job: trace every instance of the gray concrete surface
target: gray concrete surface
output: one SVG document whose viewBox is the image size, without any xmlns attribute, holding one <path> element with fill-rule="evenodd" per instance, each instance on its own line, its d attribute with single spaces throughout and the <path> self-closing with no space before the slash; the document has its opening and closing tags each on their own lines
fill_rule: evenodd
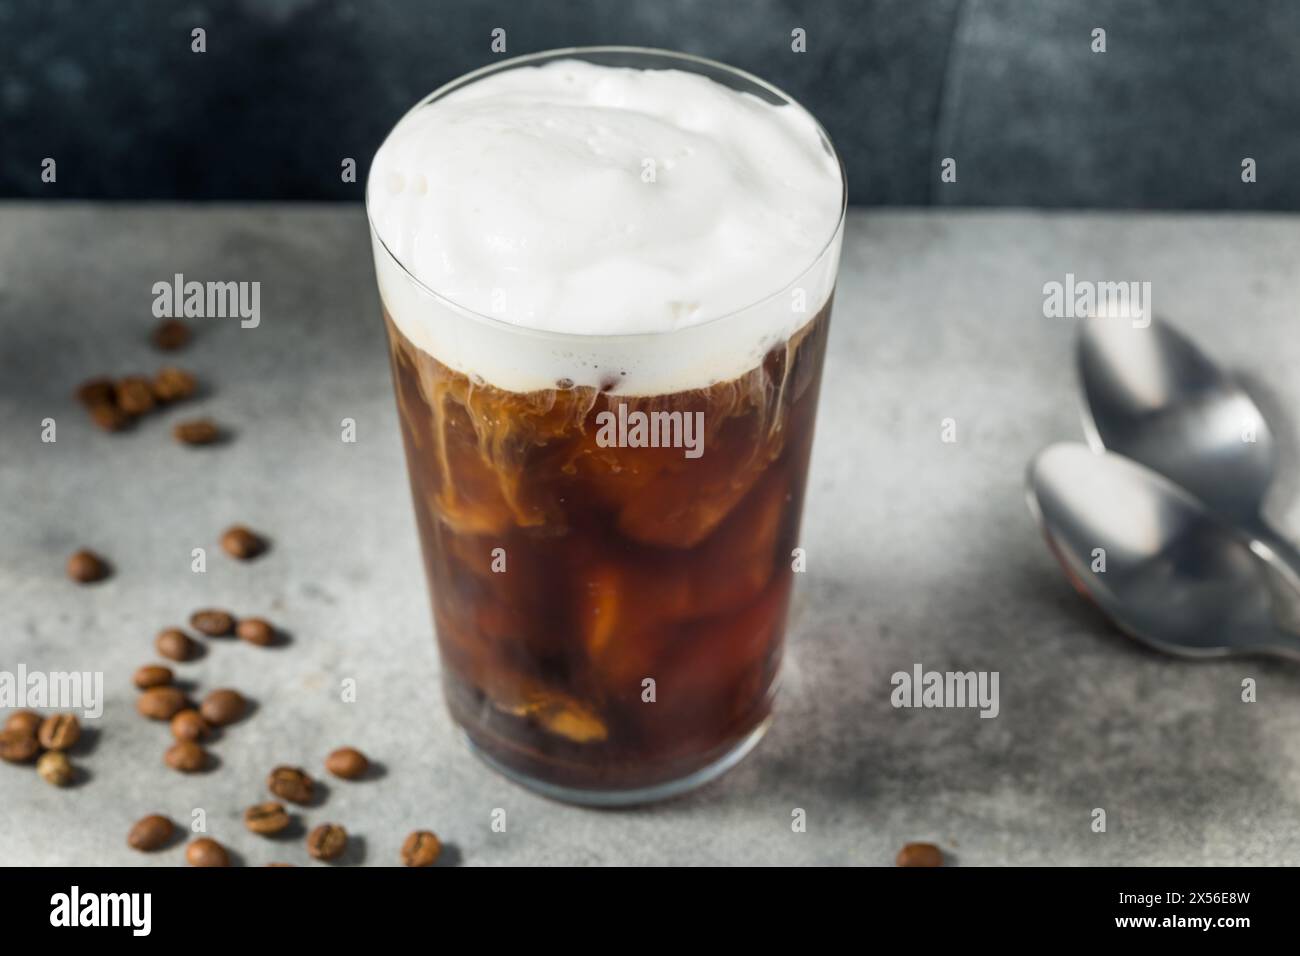
<svg viewBox="0 0 1300 956">
<path fill-rule="evenodd" d="M 1281 526 L 1300 538 L 1298 468 L 1300 221 L 1292 217 L 855 212 L 848 231 L 805 524 L 809 569 L 798 589 L 779 709 L 769 737 L 739 769 L 693 796 L 645 810 L 597 813 L 540 800 L 494 775 L 463 750 L 444 711 L 387 369 L 363 214 L 358 208 L 4 205 L 0 219 L 0 669 L 103 670 L 108 704 L 76 762 L 89 774 L 82 786 L 59 792 L 29 770 L 0 764 L 0 864 L 179 863 L 180 848 L 146 860 L 123 844 L 130 822 L 152 810 L 183 820 L 202 807 L 211 833 L 249 862 L 308 862 L 298 839 L 276 844 L 244 833 L 238 818 L 276 762 L 318 767 L 328 749 L 351 742 L 385 765 L 381 780 L 334 784 L 305 822 L 340 821 L 360 839 L 349 863 L 390 864 L 410 828 L 434 828 L 464 864 L 887 864 L 905 840 L 936 839 L 962 864 L 1300 863 L 1300 668 L 1271 662 L 1181 663 L 1141 650 L 1111 630 L 1066 585 L 1032 527 L 1020 488 L 1025 461 L 1047 442 L 1080 437 L 1070 360 L 1072 321 L 1042 317 L 1042 283 L 1063 277 L 1151 280 L 1156 307 L 1249 377 L 1275 418 L 1287 471 L 1271 505 Z M 152 284 L 177 272 L 196 279 L 261 280 L 263 320 L 257 330 L 208 319 L 182 361 L 213 386 L 197 406 L 234 430 L 227 446 L 191 451 L 170 441 L 170 411 L 119 437 L 98 433 L 68 396 L 86 375 L 156 369 L 161 358 L 147 347 Z M 183 673 L 204 687 L 237 686 L 258 701 L 257 712 L 217 744 L 218 771 L 182 778 L 160 763 L 168 732 L 135 716 L 131 670 L 152 658 L 152 634 L 206 604 L 266 615 L 292 630 L 292 645 L 274 651 L 221 642 Z M 892 709 L 890 674 L 919 662 L 929 669 L 989 669 L 1001 673 L 1001 716 L 983 721 L 973 711 Z M 271 554 L 242 566 L 215 551 L 220 528 L 242 520 L 274 537 Z M 81 544 L 102 550 L 117 566 L 111 581 L 79 590 L 62 576 L 65 556 Z M 191 548 L 211 549 L 207 574 L 190 572 Z M 359 442 L 339 441 L 341 418 L 357 419 Z M 1258 703 L 1239 701 L 1244 677 L 1258 681 Z M 57 419 L 57 443 L 40 442 L 42 418 Z M 956 419 L 958 442 L 940 442 L 941 420 Z M 1107 833 L 1090 831 L 1094 807 L 1107 809 Z M 338 685 L 356 679 L 357 703 L 341 703 Z M 807 833 L 791 832 L 792 809 L 807 811 Z M 506 810 L 507 832 L 491 831 L 493 809 Z"/>
</svg>

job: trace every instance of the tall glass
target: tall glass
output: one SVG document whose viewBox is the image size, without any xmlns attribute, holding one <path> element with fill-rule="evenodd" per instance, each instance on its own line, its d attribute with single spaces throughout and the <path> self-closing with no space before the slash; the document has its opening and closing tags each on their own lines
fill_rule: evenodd
<svg viewBox="0 0 1300 956">
<path fill-rule="evenodd" d="M 371 229 L 403 438 L 442 662 L 442 680 L 449 709 L 479 757 L 520 783 L 553 797 L 593 805 L 630 804 L 668 797 L 708 781 L 734 765 L 757 743 L 768 724 L 781 656 L 824 351 L 844 220 L 842 187 L 840 219 L 813 264 L 793 263 L 789 284 L 740 311 L 670 332 L 626 335 L 579 335 L 532 330 L 467 310 L 417 281 Z M 437 109 L 441 97 L 496 72 L 568 57 L 609 66 L 690 71 L 775 104 L 792 103 L 783 93 L 744 72 L 688 55 L 632 48 L 578 48 L 512 59 L 470 74 L 429 95 L 415 109 Z M 536 351 L 600 368 L 688 362 L 696 375 L 690 389 L 625 395 L 616 374 L 597 388 L 556 380 L 522 392 L 497 387 L 515 357 Z M 786 334 L 753 351 L 753 322 L 787 309 Z M 642 448 L 628 436 L 638 420 L 684 441 Z M 473 368 L 452 368 L 446 358 L 476 356 Z M 699 455 L 684 446 L 696 422 Z M 825 151 L 836 154 L 819 126 Z"/>
</svg>

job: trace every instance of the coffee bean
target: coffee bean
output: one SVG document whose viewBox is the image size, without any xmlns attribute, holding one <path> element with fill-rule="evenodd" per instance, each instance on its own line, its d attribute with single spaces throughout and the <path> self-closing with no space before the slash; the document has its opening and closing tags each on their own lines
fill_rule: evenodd
<svg viewBox="0 0 1300 956">
<path fill-rule="evenodd" d="M 311 831 L 307 839 L 307 851 L 313 857 L 320 860 L 334 860 L 341 856 L 346 850 L 348 838 L 346 830 L 337 824 L 322 824 Z"/>
<path fill-rule="evenodd" d="M 260 536 L 243 526 L 236 525 L 225 530 L 221 536 L 220 541 L 221 546 L 230 556 L 240 560 L 248 560 L 261 554 L 266 548 L 265 542 Z"/>
<path fill-rule="evenodd" d="M 118 381 L 115 386 L 115 396 L 116 404 L 120 410 L 131 416 L 140 416 L 150 411 L 156 406 L 154 395 L 148 379 L 141 376 L 129 376 Z"/>
<path fill-rule="evenodd" d="M 180 740 L 168 749 L 164 755 L 164 762 L 173 769 L 186 773 L 191 773 L 201 771 L 208 765 L 208 754 L 201 745 L 191 740 Z"/>
<path fill-rule="evenodd" d="M 360 751 L 350 747 L 344 747 L 334 751 L 327 756 L 325 763 L 326 769 L 332 774 L 342 779 L 355 780 L 363 776 L 369 768 L 369 761 Z"/>
<path fill-rule="evenodd" d="M 170 685 L 175 678 L 171 669 L 160 665 L 145 665 L 137 669 L 133 676 L 133 684 L 140 689 Z"/>
<path fill-rule="evenodd" d="M 425 867 L 433 865 L 440 856 L 441 844 L 437 836 L 429 831 L 414 831 L 407 836 L 401 848 L 401 860 L 404 865 L 410 867 Z"/>
<path fill-rule="evenodd" d="M 8 729 L 0 732 L 0 759 L 12 763 L 25 763 L 31 761 L 39 752 L 41 748 L 38 740 L 35 735 L 16 729 Z"/>
<path fill-rule="evenodd" d="M 896 859 L 896 865 L 900 867 L 939 867 L 943 865 L 943 858 L 942 853 L 936 845 L 929 843 L 908 843 L 899 852 Z"/>
<path fill-rule="evenodd" d="M 49 750 L 62 751 L 71 748 L 80 737 L 81 731 L 78 719 L 73 714 L 57 714 L 47 717 L 42 723 L 38 732 L 38 739 L 41 745 Z"/>
<path fill-rule="evenodd" d="M 194 419 L 177 423 L 173 428 L 173 436 L 178 442 L 188 445 L 206 445 L 216 442 L 220 436 L 219 430 L 214 422 L 209 419 Z"/>
<path fill-rule="evenodd" d="M 199 644 L 179 629 L 169 628 L 159 632 L 154 643 L 159 654 L 169 659 L 180 662 L 191 660 L 198 655 L 200 648 Z"/>
<path fill-rule="evenodd" d="M 68 576 L 78 583 L 91 583 L 101 580 L 107 576 L 109 571 L 107 564 L 101 557 L 91 551 L 82 549 L 76 552 L 68 559 L 66 569 Z"/>
<path fill-rule="evenodd" d="M 275 802 L 266 802 L 249 807 L 245 810 L 243 819 L 246 827 L 252 832 L 263 835 L 269 835 L 278 833 L 284 830 L 291 822 L 290 816 L 282 804 Z"/>
<path fill-rule="evenodd" d="M 284 766 L 277 766 L 270 774 L 267 785 L 271 793 L 281 798 L 297 804 L 310 804 L 314 794 L 314 780 L 300 768 Z"/>
<path fill-rule="evenodd" d="M 188 702 L 183 691 L 173 686 L 160 686 L 144 690 L 137 699 L 137 709 L 140 714 L 150 719 L 170 721 L 177 713 L 188 706 Z"/>
<path fill-rule="evenodd" d="M 52 785 L 62 787 L 69 785 L 74 780 L 75 772 L 65 753 L 57 750 L 51 750 L 41 755 L 37 763 L 37 771 L 40 777 Z"/>
<path fill-rule="evenodd" d="M 75 396 L 77 401 L 89 408 L 99 405 L 108 404 L 113 404 L 115 400 L 115 389 L 113 380 L 106 377 L 97 377 L 84 382 L 76 389 Z"/>
<path fill-rule="evenodd" d="M 171 720 L 170 729 L 175 739 L 179 741 L 198 741 L 206 739 L 211 733 L 210 725 L 196 709 L 185 709 L 174 715 Z"/>
<path fill-rule="evenodd" d="M 154 329 L 151 335 L 152 344 L 161 351 L 174 351 L 184 347 L 189 342 L 191 335 L 189 327 L 183 322 L 177 319 L 165 319 Z"/>
<path fill-rule="evenodd" d="M 269 646 L 275 642 L 275 630 L 268 622 L 260 618 L 246 618 L 240 620 L 236 627 L 236 634 L 240 639 L 258 646 Z"/>
<path fill-rule="evenodd" d="M 185 854 L 187 862 L 193 867 L 228 867 L 230 863 L 228 853 L 222 845 L 207 837 L 203 837 L 193 841 L 187 846 Z"/>
<path fill-rule="evenodd" d="M 235 625 L 235 621 L 232 615 L 224 611 L 213 609 L 206 609 L 197 611 L 191 615 L 189 623 L 193 628 L 210 637 L 227 636 L 233 632 Z"/>
<path fill-rule="evenodd" d="M 237 691 L 223 688 L 212 691 L 203 700 L 199 709 L 202 716 L 209 724 L 219 727 L 235 722 L 244 715 L 246 708 L 246 701 Z"/>
<path fill-rule="evenodd" d="M 192 397 L 197 388 L 194 376 L 188 372 L 178 368 L 169 367 L 161 370 L 157 373 L 151 385 L 153 395 L 160 403 L 168 403 Z"/>
<path fill-rule="evenodd" d="M 40 714 L 29 710 L 22 710 L 10 715 L 3 726 L 4 731 L 18 731 L 35 737 L 43 720 Z"/>
<path fill-rule="evenodd" d="M 108 403 L 101 403 L 90 406 L 90 415 L 94 423 L 103 430 L 110 432 L 117 432 L 123 430 L 129 426 L 133 419 L 114 404 Z"/>
<path fill-rule="evenodd" d="M 127 842 L 131 848 L 144 852 L 150 852 L 163 848 L 172 838 L 175 831 L 174 823 L 164 815 L 153 814 L 140 819 L 129 831 Z"/>
</svg>

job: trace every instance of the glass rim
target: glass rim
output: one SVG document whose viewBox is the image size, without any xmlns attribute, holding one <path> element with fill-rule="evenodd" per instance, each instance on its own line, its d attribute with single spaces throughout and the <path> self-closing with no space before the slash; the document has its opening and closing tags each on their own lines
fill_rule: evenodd
<svg viewBox="0 0 1300 956">
<path fill-rule="evenodd" d="M 589 54 L 626 54 L 655 57 L 668 61 L 701 65 L 738 77 L 778 98 L 783 103 L 797 107 L 809 117 L 838 168 L 841 190 L 839 214 L 828 237 L 808 263 L 782 287 L 743 306 L 683 328 L 640 332 L 578 332 L 543 329 L 510 322 L 472 309 L 439 292 L 414 275 L 389 247 L 377 229 L 371 215 L 370 192 L 371 175 L 368 170 L 364 200 L 367 220 L 373 240 L 408 281 L 444 307 L 461 315 L 513 333 L 536 334 L 549 338 L 574 340 L 654 338 L 692 329 L 700 329 L 758 308 L 783 296 L 818 266 L 832 249 L 843 230 L 847 212 L 847 176 L 842 158 L 825 128 L 810 110 L 783 90 L 747 71 L 707 57 L 668 49 L 630 45 L 593 45 L 555 48 L 517 56 L 483 66 L 450 80 L 423 97 L 400 117 L 384 137 L 384 142 L 412 114 L 454 91 L 488 75 L 537 61 Z"/>
</svg>

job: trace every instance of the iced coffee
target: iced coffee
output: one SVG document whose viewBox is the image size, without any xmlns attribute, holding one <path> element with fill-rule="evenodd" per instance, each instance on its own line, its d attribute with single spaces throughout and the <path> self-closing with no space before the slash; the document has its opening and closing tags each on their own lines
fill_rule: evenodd
<svg viewBox="0 0 1300 956">
<path fill-rule="evenodd" d="M 374 158 L 366 195 L 401 425 L 449 707 L 476 752 L 506 774 L 544 793 L 577 802 L 617 804 L 665 797 L 708 780 L 736 762 L 760 737 L 770 714 L 799 545 L 798 532 L 843 221 L 842 169 L 822 129 L 802 107 L 752 77 L 694 58 L 642 50 L 568 50 L 502 63 L 437 91 L 400 121 Z"/>
</svg>

